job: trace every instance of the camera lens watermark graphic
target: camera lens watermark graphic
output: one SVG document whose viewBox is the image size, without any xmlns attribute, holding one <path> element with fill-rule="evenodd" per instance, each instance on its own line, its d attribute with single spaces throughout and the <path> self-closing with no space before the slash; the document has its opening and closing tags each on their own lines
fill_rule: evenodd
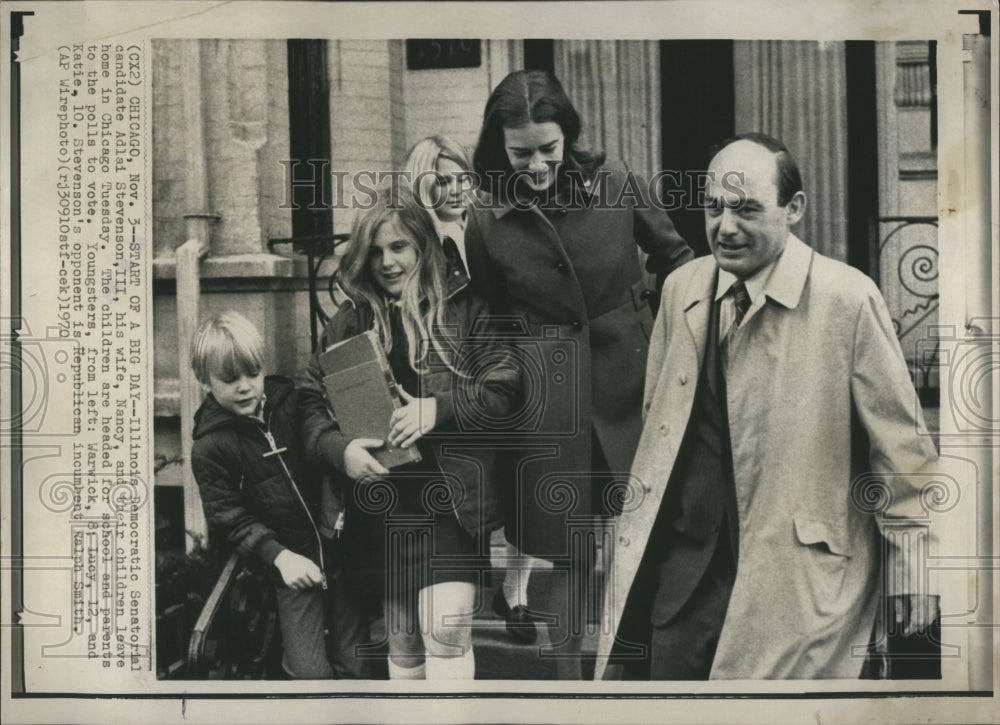
<svg viewBox="0 0 1000 725">
<path fill-rule="evenodd" d="M 454 513 L 456 509 L 462 505 L 464 496 L 461 487 L 452 487 L 446 479 L 438 479 L 430 482 L 422 489 L 421 502 L 424 508 L 428 513 L 447 516 Z"/>
<path fill-rule="evenodd" d="M 12 411 L 10 417 L 0 418 L 2 422 L 10 427 L 22 427 L 29 425 L 44 413 L 47 387 L 44 358 L 35 357 L 31 352 L 20 349 L 14 350 L 5 346 L 0 352 L 0 368 L 11 371 L 16 370 L 20 371 L 22 387 L 22 400 L 21 409 Z"/>
<path fill-rule="evenodd" d="M 76 507 L 82 509 L 83 487 L 79 478 L 74 478 L 74 474 L 61 474 L 47 477 L 38 488 L 40 502 L 46 509 L 54 513 L 63 513 Z"/>
<path fill-rule="evenodd" d="M 536 500 L 539 506 L 544 512 L 552 514 L 571 514 L 576 509 L 579 502 L 580 495 L 576 485 L 562 474 L 558 473 L 543 477 L 538 483 Z"/>
<path fill-rule="evenodd" d="M 455 357 L 456 368 L 461 371 L 462 377 L 457 382 L 454 399 L 457 419 L 462 430 L 467 431 L 501 432 L 529 427 L 540 418 L 545 401 L 544 384 L 544 367 L 536 355 L 526 354 L 515 347 L 502 347 L 492 344 L 472 344 L 463 345 Z M 515 375 L 520 375 L 523 394 L 520 404 L 507 411 L 500 411 L 490 404 L 491 375 L 499 368 L 507 368 Z"/>
<path fill-rule="evenodd" d="M 966 445 L 995 448 L 995 435 L 1000 425 L 1000 408 L 994 407 L 992 397 L 996 378 L 1000 370 L 1000 337 L 994 331 L 1000 328 L 1000 320 L 993 318 L 975 318 L 970 320 L 964 330 L 951 326 L 929 326 L 926 337 L 917 341 L 915 349 L 916 360 L 923 369 L 936 371 L 941 393 L 941 418 L 940 433 L 941 445 L 954 445 L 956 441 Z"/>
<path fill-rule="evenodd" d="M 463 435 L 494 437 L 499 436 L 523 438 L 526 433 L 564 437 L 576 435 L 581 430 L 580 407 L 583 393 L 580 389 L 578 343 L 571 337 L 562 337 L 559 326 L 547 325 L 532 331 L 523 315 L 482 317 L 476 320 L 469 335 L 461 338 L 457 329 L 435 331 L 452 337 L 448 342 L 454 350 L 445 363 L 429 354 L 429 368 L 447 367 L 452 376 L 451 390 L 457 425 Z M 425 349 L 434 349 L 424 341 Z"/>
<path fill-rule="evenodd" d="M 920 503 L 925 515 L 946 513 L 957 506 L 962 497 L 961 486 L 953 476 L 940 471 L 928 472 L 882 474 L 867 472 L 855 478 L 850 487 L 850 501 L 854 509 L 864 514 L 892 516 L 889 511 L 896 499 L 896 490 L 909 494 L 916 493 L 916 500 Z"/>
<path fill-rule="evenodd" d="M 366 476 L 358 480 L 354 488 L 354 499 L 357 506 L 362 512 L 371 515 L 389 514 L 396 508 L 399 498 L 395 484 L 377 476 Z"/>
<path fill-rule="evenodd" d="M 14 430 L 25 436 L 57 436 L 74 435 L 80 432 L 80 396 L 73 394 L 82 382 L 80 347 L 74 339 L 62 336 L 59 328 L 48 328 L 44 337 L 34 337 L 24 321 L 17 321 L 19 326 L 10 335 L 11 319 L 0 320 L 4 331 L 0 339 L 0 368 L 9 373 L 13 381 L 19 380 L 21 397 L 19 406 L 0 419 L 5 429 Z"/>
<path fill-rule="evenodd" d="M 1000 421 L 1000 416 L 997 411 L 990 411 L 990 402 L 989 398 L 990 384 L 1000 369 L 1000 362 L 994 350 L 986 346 L 964 346 L 957 349 L 951 363 L 951 373 L 949 384 L 951 392 L 952 413 L 966 425 L 960 427 L 984 432 L 993 430 Z"/>
<path fill-rule="evenodd" d="M 644 500 L 647 489 L 642 484 L 639 478 L 629 473 L 612 474 L 609 484 L 605 486 L 602 494 L 605 510 L 614 514 L 629 513 L 637 510 Z"/>
</svg>

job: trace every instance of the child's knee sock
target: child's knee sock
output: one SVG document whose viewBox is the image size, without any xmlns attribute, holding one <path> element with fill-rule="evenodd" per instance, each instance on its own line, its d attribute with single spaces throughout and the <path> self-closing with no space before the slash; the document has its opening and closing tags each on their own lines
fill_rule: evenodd
<svg viewBox="0 0 1000 725">
<path fill-rule="evenodd" d="M 393 662 L 390 656 L 388 660 L 389 680 L 421 680 L 425 679 L 425 666 L 426 662 L 413 667 L 404 667 Z"/>
<path fill-rule="evenodd" d="M 506 543 L 506 552 L 508 559 L 508 565 L 503 582 L 503 592 L 508 605 L 512 608 L 516 606 L 527 606 L 528 602 L 527 595 L 528 583 L 534 558 L 528 555 L 521 554 L 514 545 Z"/>
<path fill-rule="evenodd" d="M 426 666 L 426 679 L 430 680 L 451 679 L 464 679 L 473 680 L 475 676 L 475 662 L 473 649 L 469 647 L 463 656 L 435 656 L 427 655 L 425 662 Z"/>
</svg>

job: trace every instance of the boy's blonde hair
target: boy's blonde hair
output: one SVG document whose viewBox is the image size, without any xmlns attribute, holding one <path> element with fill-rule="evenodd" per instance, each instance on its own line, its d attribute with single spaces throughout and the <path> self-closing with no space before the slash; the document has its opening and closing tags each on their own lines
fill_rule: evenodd
<svg viewBox="0 0 1000 725">
<path fill-rule="evenodd" d="M 256 375 L 263 369 L 264 343 L 257 328 L 245 317 L 235 311 L 225 311 L 206 321 L 198 329 L 192 339 L 190 353 L 191 366 L 199 382 L 208 385 L 212 375 L 225 382 L 233 381 L 242 374 Z"/>
</svg>

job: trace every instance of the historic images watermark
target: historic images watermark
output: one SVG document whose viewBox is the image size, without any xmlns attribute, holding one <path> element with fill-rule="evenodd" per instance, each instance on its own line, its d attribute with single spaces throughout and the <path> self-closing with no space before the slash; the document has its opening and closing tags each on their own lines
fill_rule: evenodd
<svg viewBox="0 0 1000 725">
<path fill-rule="evenodd" d="M 567 169 L 557 175 L 554 186 L 543 200 L 532 194 L 522 181 L 532 174 L 527 169 L 509 173 L 499 170 L 488 170 L 484 176 L 472 170 L 455 173 L 464 206 L 490 210 L 500 209 L 509 206 L 524 211 L 536 205 L 542 208 L 579 209 L 617 209 L 632 208 L 671 211 L 683 209 L 699 210 L 718 203 L 736 209 L 746 201 L 743 172 L 732 170 L 719 174 L 705 170 L 685 171 L 669 169 L 659 171 L 646 180 L 634 174 L 628 174 L 618 194 L 612 195 L 606 182 L 613 171 L 603 168 L 588 176 L 581 169 Z M 285 178 L 285 197 L 280 209 L 337 210 L 369 210 L 375 205 L 380 188 L 387 187 L 394 192 L 403 185 L 419 188 L 429 180 L 435 182 L 442 177 L 437 171 L 425 171 L 414 175 L 407 171 L 366 169 L 354 172 L 331 169 L 328 159 L 311 159 L 303 162 L 285 159 L 279 161 Z M 454 202 L 443 195 L 435 199 L 422 200 L 431 209 L 435 210 Z M 718 179 L 724 198 L 717 200 L 708 195 L 708 187 Z M 293 201 L 293 194 L 297 189 L 303 198 Z"/>
</svg>

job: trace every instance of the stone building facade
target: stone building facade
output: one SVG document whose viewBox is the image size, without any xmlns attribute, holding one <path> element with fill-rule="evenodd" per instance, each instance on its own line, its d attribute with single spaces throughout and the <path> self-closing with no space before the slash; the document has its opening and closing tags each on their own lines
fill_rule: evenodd
<svg viewBox="0 0 1000 725">
<path fill-rule="evenodd" d="M 938 368 L 944 348 L 920 346 L 931 324 L 968 325 L 969 305 L 939 293 L 939 277 L 963 288 L 962 276 L 989 257 L 991 240 L 979 213 L 970 238 L 957 236 L 954 220 L 939 219 L 939 138 L 983 133 L 983 115 L 970 105 L 960 123 L 937 118 L 936 76 L 943 64 L 932 42 L 878 42 L 728 41 L 724 62 L 714 71 L 694 57 L 681 72 L 676 61 L 702 40 L 683 47 L 650 41 L 479 41 L 479 63 L 457 68 L 411 70 L 406 40 L 313 40 L 303 56 L 293 40 L 156 40 L 153 62 L 154 353 L 158 522 L 197 535 L 205 531 L 196 491 L 186 465 L 186 415 L 198 404 L 186 366 L 186 332 L 197 319 L 226 308 L 239 309 L 265 333 L 270 371 L 292 376 L 311 350 L 308 270 L 305 256 L 284 241 L 299 234 L 290 201 L 289 162 L 305 136 L 328 154 L 328 169 L 349 180 L 355 172 L 399 169 L 411 144 L 436 132 L 473 147 L 488 93 L 507 73 L 526 66 L 547 67 L 559 74 L 582 114 L 586 138 L 648 174 L 671 166 L 672 152 L 705 140 L 678 135 L 677 128 L 708 126 L 735 132 L 761 130 L 785 139 L 804 170 L 812 217 L 799 235 L 822 251 L 858 266 L 880 282 L 918 386 L 928 391 L 924 401 L 931 427 L 938 430 Z M 964 53 L 945 59 L 966 69 L 966 84 L 952 84 L 950 101 L 964 103 L 970 92 L 969 66 L 983 62 L 982 43 L 970 42 Z M 200 245 L 195 300 L 189 299 L 177 251 L 192 238 Z M 320 233 L 349 231 L 353 210 L 336 206 L 320 223 Z M 952 415 L 944 413 L 940 425 L 945 443 L 963 431 Z M 671 122 L 686 108 L 710 109 L 702 124 L 695 113 L 681 124 Z M 313 97 L 302 107 L 296 93 L 311 86 Z M 335 258 L 319 269 L 321 280 L 334 271 Z M 700 228 L 699 211 L 687 209 L 692 227 Z M 687 74 L 716 73 L 714 77 L 687 82 Z M 974 159 L 957 166 L 975 176 Z M 350 199 L 350 184 L 332 190 Z M 702 87 L 718 80 L 708 101 Z M 301 107 L 320 109 L 303 117 Z"/>
<path fill-rule="evenodd" d="M 269 335 L 269 370 L 291 375 L 310 350 L 307 274 L 304 258 L 286 244 L 268 248 L 268 241 L 294 236 L 288 174 L 310 179 L 317 167 L 291 167 L 294 123 L 290 116 L 290 49 L 288 40 L 167 40 L 154 43 L 153 158 L 155 380 L 159 454 L 172 461 L 179 457 L 178 425 L 184 341 L 178 340 L 175 252 L 190 236 L 191 218 L 201 216 L 208 253 L 201 265 L 201 316 L 233 306 L 247 313 Z M 520 41 L 480 41 L 480 62 L 475 67 L 409 70 L 405 40 L 322 40 L 324 68 L 310 70 L 325 79 L 328 96 L 329 169 L 340 174 L 328 180 L 336 197 L 351 200 L 353 172 L 398 170 L 410 145 L 428 134 L 443 133 L 470 147 L 476 142 L 484 102 L 493 86 L 508 73 L 525 65 L 525 44 Z M 844 66 L 845 43 L 735 41 L 732 52 L 737 69 L 729 91 L 736 100 L 732 130 L 767 129 L 788 142 L 807 174 L 814 226 L 801 234 L 828 254 L 847 258 L 847 124 L 844 118 L 849 78 Z M 649 175 L 660 168 L 660 107 L 678 110 L 663 100 L 656 42 L 554 41 L 551 62 L 584 116 L 584 134 Z M 879 151 L 879 217 L 936 217 L 936 151 L 932 134 L 934 93 L 930 42 L 872 43 L 875 48 Z M 918 281 L 883 273 L 883 290 L 901 315 L 936 295 L 935 226 L 925 223 L 896 232 L 878 265 L 889 272 L 907 249 L 917 244 L 925 251 Z M 337 206 L 335 200 L 331 223 L 333 232 L 348 232 L 354 210 Z M 630 84 L 608 79 L 603 62 L 630 62 Z M 192 199 L 190 173 L 200 163 L 205 197 Z M 884 239 L 895 227 L 882 223 L 877 232 Z M 915 300 L 906 284 L 927 296 Z M 163 486 L 180 482 L 167 474 Z M 811 77 L 831 79 L 818 86 Z M 808 147 L 813 138 L 824 147 Z"/>
</svg>

